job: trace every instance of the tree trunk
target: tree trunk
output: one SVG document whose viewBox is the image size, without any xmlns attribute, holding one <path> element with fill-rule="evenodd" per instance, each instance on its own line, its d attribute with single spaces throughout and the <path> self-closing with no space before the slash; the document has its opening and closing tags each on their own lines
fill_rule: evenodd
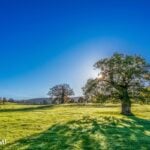
<svg viewBox="0 0 150 150">
<path fill-rule="evenodd" d="M 127 89 L 124 89 L 123 92 L 122 105 L 121 109 L 122 107 L 121 114 L 126 115 L 132 115 L 131 110 L 131 104 L 130 97 L 129 97 Z"/>
<path fill-rule="evenodd" d="M 121 114 L 126 115 L 132 115 L 131 110 L 131 102 L 129 101 L 127 102 L 122 102 L 122 106 L 121 109 L 122 107 Z"/>
<path fill-rule="evenodd" d="M 62 94 L 61 100 L 61 104 L 64 104 L 64 95 Z"/>
<path fill-rule="evenodd" d="M 65 101 L 65 92 L 62 86 L 62 90 L 61 101 L 62 105 Z"/>
</svg>

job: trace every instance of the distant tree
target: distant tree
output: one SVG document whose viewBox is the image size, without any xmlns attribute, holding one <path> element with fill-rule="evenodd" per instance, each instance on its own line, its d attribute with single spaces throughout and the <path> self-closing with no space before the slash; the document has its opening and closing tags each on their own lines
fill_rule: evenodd
<svg viewBox="0 0 150 150">
<path fill-rule="evenodd" d="M 86 102 L 84 97 L 79 97 L 78 101 L 79 103 L 83 103 Z"/>
<path fill-rule="evenodd" d="M 2 99 L 2 103 L 4 104 L 8 101 L 7 100 L 5 97 Z"/>
<path fill-rule="evenodd" d="M 47 100 L 43 100 L 43 104 L 46 105 L 48 104 L 48 101 Z"/>
<path fill-rule="evenodd" d="M 140 94 L 141 90 L 145 87 L 146 82 L 148 84 L 150 71 L 149 70 L 149 65 L 144 58 L 135 55 L 135 56 L 126 55 L 115 53 L 112 57 L 108 58 L 102 59 L 95 64 L 94 66 L 95 68 L 100 70 L 99 76 L 95 79 L 88 80 L 86 85 L 83 89 L 85 94 L 88 94 L 88 96 L 93 96 L 98 94 L 103 95 L 104 95 L 104 98 L 108 98 L 109 99 L 110 97 L 115 98 L 120 100 L 122 105 L 121 113 L 125 115 L 130 115 L 132 114 L 131 109 L 131 99 L 133 98 L 137 98 Z"/>
<path fill-rule="evenodd" d="M 4 103 L 3 102 L 2 98 L 0 96 L 0 104 Z"/>
<path fill-rule="evenodd" d="M 68 100 L 69 96 L 74 95 L 74 93 L 73 88 L 72 90 L 68 84 L 59 84 L 61 85 L 57 85 L 53 87 L 52 87 L 48 93 L 49 96 L 53 98 L 55 99 L 53 100 L 58 100 L 60 104 L 61 103 L 64 103 Z"/>
<path fill-rule="evenodd" d="M 11 98 L 7 100 L 9 101 L 7 102 L 12 102 L 12 103 L 16 101 L 12 98 Z"/>
</svg>

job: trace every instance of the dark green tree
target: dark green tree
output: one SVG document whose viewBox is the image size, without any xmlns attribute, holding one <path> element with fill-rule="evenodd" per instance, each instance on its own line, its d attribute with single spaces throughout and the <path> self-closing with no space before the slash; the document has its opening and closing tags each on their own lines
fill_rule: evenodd
<svg viewBox="0 0 150 150">
<path fill-rule="evenodd" d="M 131 99 L 134 98 L 138 98 L 140 95 L 141 90 L 145 87 L 149 80 L 149 76 L 150 72 L 149 69 L 149 65 L 143 57 L 134 55 L 135 56 L 133 56 L 115 53 L 112 57 L 99 60 L 94 66 L 94 67 L 100 71 L 99 75 L 96 79 L 90 80 L 89 79 L 84 89 L 84 93 L 91 96 L 98 94 L 103 95 L 108 98 L 112 97 L 113 98 L 119 99 L 121 102 L 122 107 L 121 108 L 121 113 L 125 115 L 130 115 L 132 114 L 131 109 Z"/>
<path fill-rule="evenodd" d="M 59 84 L 61 85 L 57 85 L 53 87 L 52 87 L 48 93 L 48 95 L 56 101 L 58 100 L 60 104 L 61 102 L 62 104 L 66 102 L 69 98 L 69 96 L 74 95 L 74 93 L 73 88 L 72 90 L 68 84 Z"/>
</svg>

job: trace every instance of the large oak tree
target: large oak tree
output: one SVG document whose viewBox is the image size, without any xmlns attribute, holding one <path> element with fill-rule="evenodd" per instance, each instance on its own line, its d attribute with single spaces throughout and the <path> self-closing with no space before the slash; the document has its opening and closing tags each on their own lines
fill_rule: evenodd
<svg viewBox="0 0 150 150">
<path fill-rule="evenodd" d="M 74 93 L 73 88 L 72 90 L 68 84 L 60 84 L 58 85 L 57 85 L 53 87 L 52 87 L 48 93 L 48 95 L 54 99 L 54 100 L 58 100 L 60 102 L 58 103 L 63 103 L 70 97 L 68 96 L 74 95 Z"/>
<path fill-rule="evenodd" d="M 86 95 L 92 96 L 97 94 L 102 95 L 109 98 L 112 97 L 120 100 L 122 105 L 121 113 L 126 115 L 130 115 L 132 114 L 131 109 L 131 100 L 132 98 L 137 99 L 140 94 L 141 90 L 147 85 L 149 78 L 150 71 L 149 70 L 149 65 L 143 57 L 134 55 L 134 56 L 115 53 L 112 57 L 108 58 L 102 59 L 95 63 L 94 67 L 100 71 L 99 76 L 95 79 L 89 79 L 84 89 L 85 96 Z"/>
</svg>

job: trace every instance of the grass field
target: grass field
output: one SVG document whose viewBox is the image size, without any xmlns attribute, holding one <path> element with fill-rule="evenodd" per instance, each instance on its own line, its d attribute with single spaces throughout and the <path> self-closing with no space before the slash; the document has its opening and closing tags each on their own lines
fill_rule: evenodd
<svg viewBox="0 0 150 150">
<path fill-rule="evenodd" d="M 63 105 L 45 106 L 25 105 L 7 104 L 5 105 L 0 105 L 0 139 L 7 139 L 7 144 L 0 147 L 0 149 L 19 150 L 25 149 L 32 150 L 83 150 L 97 150 L 101 149 L 108 150 L 119 150 L 123 149 L 130 150 L 150 150 L 150 105 L 133 105 L 133 109 L 134 116 L 127 117 L 119 114 L 120 110 L 120 106 L 118 105 L 108 104 L 103 106 L 99 105 L 92 104 L 84 106 L 85 105 Z"/>
</svg>

